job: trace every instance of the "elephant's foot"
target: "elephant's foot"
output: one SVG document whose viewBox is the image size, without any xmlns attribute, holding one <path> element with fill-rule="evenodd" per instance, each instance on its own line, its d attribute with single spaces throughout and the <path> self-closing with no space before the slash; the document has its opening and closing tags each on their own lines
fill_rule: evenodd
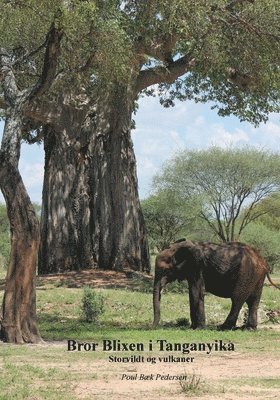
<svg viewBox="0 0 280 400">
<path fill-rule="evenodd" d="M 257 326 L 247 325 L 248 324 L 244 325 L 240 328 L 243 330 L 255 331 L 257 330 Z"/>
<path fill-rule="evenodd" d="M 236 330 L 237 329 L 235 325 L 229 325 L 223 324 L 221 325 L 220 325 L 216 328 L 220 331 L 232 330 Z"/>
<path fill-rule="evenodd" d="M 190 328 L 195 330 L 196 329 L 200 330 L 205 329 L 205 325 L 204 324 L 200 324 L 198 325 L 192 324 L 190 327 Z"/>
</svg>

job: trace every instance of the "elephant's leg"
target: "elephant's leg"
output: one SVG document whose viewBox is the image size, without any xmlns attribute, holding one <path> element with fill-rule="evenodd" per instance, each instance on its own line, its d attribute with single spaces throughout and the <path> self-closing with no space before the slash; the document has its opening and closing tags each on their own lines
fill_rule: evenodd
<svg viewBox="0 0 280 400">
<path fill-rule="evenodd" d="M 248 312 L 248 318 L 247 322 L 245 326 L 246 329 L 256 329 L 257 327 L 257 315 L 258 307 L 260 302 L 262 291 L 262 287 L 260 287 L 257 291 L 246 300 L 246 302 L 248 306 L 249 311 Z"/>
<path fill-rule="evenodd" d="M 238 316 L 243 305 L 245 301 L 245 299 L 232 298 L 232 304 L 231 309 L 224 323 L 220 326 L 219 327 L 220 330 L 230 330 L 235 328 Z"/>
<path fill-rule="evenodd" d="M 190 313 L 191 321 L 192 323 L 191 328 L 193 329 L 200 328 L 204 328 L 205 326 L 205 319 L 204 300 L 204 296 L 205 292 L 203 279 L 201 278 L 195 282 L 189 283 L 189 291 Z"/>
</svg>

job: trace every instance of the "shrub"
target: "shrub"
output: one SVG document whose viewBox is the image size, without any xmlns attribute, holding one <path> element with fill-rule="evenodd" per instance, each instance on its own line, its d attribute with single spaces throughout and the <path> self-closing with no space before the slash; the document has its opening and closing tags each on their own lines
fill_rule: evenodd
<svg viewBox="0 0 280 400">
<path fill-rule="evenodd" d="M 200 376 L 196 375 L 195 371 L 192 375 L 187 376 L 187 378 L 188 379 L 179 381 L 180 386 L 183 393 L 188 396 L 197 395 L 204 392 L 205 390 L 205 383 L 201 378 Z"/>
<path fill-rule="evenodd" d="M 6 269 L 9 260 L 10 250 L 10 231 L 9 222 L 7 214 L 6 207 L 4 204 L 0 204 L 0 265 L 1 269 Z"/>
<path fill-rule="evenodd" d="M 99 317 L 104 311 L 104 296 L 95 292 L 94 290 L 88 287 L 86 287 L 83 294 L 82 301 L 82 314 L 81 316 L 84 321 L 89 322 L 95 322 L 97 321 Z"/>
<path fill-rule="evenodd" d="M 241 236 L 241 241 L 245 242 L 250 245 L 259 250 L 262 255 L 268 263 L 272 271 L 279 270 L 280 260 L 280 233 L 276 231 L 270 229 L 266 226 L 261 223 L 254 222 L 247 226 Z"/>
<path fill-rule="evenodd" d="M 164 289 L 166 293 L 187 293 L 188 291 L 188 283 L 185 279 L 184 281 L 175 281 L 170 283 L 166 285 Z"/>
</svg>

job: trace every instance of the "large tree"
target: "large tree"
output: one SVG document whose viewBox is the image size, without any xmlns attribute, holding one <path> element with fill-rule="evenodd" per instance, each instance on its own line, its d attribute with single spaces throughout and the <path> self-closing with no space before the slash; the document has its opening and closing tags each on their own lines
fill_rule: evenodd
<svg viewBox="0 0 280 400">
<path fill-rule="evenodd" d="M 76 169 L 71 156 L 73 145 L 65 147 L 65 142 L 58 139 L 60 131 L 55 135 L 56 145 L 45 149 L 48 151 L 44 190 L 44 209 L 49 211 L 43 214 L 42 243 L 39 268 L 42 273 L 60 269 L 91 265 L 95 261 L 101 268 L 122 268 L 127 265 L 137 269 L 148 270 L 149 266 L 147 247 L 138 197 L 134 153 L 130 137 L 131 115 L 140 92 L 151 94 L 159 93 L 163 104 L 169 107 L 177 97 L 181 100 L 212 101 L 222 115 L 234 114 L 240 118 L 256 124 L 266 119 L 269 112 L 278 109 L 279 83 L 279 46 L 277 5 L 272 1 L 218 1 L 213 4 L 203 1 L 128 1 L 124 2 L 112 1 L 105 4 L 96 2 L 104 34 L 111 41 L 120 39 L 115 45 L 106 49 L 101 71 L 94 55 L 89 73 L 94 74 L 95 84 L 89 95 L 94 105 L 88 113 L 87 135 L 77 134 L 75 138 L 80 145 L 86 176 L 83 195 L 61 196 L 59 202 L 56 194 L 61 190 L 55 165 L 60 164 L 60 171 L 68 182 L 67 171 Z M 73 256 L 73 249 L 79 235 L 76 226 L 83 226 L 83 241 L 93 258 L 85 257 L 79 260 Z M 62 223 L 64 230 L 52 222 L 54 214 L 59 215 L 59 210 L 64 210 L 61 215 L 64 221 L 68 215 L 68 222 Z M 98 49 L 102 40 L 100 36 L 95 40 L 96 31 L 93 29 L 93 48 Z M 113 75 L 112 66 L 117 56 L 119 71 Z M 77 206 L 78 213 L 70 218 L 73 209 Z M 50 181 L 54 190 L 48 191 Z M 160 84 L 154 92 L 154 84 Z"/>
<path fill-rule="evenodd" d="M 48 31 L 42 47 L 43 59 L 40 70 L 33 82 L 23 87 L 19 76 L 15 73 L 18 57 L 29 61 L 28 56 L 19 49 L 11 48 L 7 45 L 7 38 L 4 34 L 1 36 L 0 63 L 1 90 L 4 95 L 3 99 L 5 111 L 5 123 L 0 152 L 0 187 L 6 202 L 11 234 L 11 253 L 7 273 L 3 302 L 1 322 L 1 338 L 6 341 L 17 343 L 30 342 L 35 343 L 41 340 L 36 321 L 36 305 L 35 278 L 37 255 L 39 240 L 39 224 L 33 207 L 21 177 L 18 167 L 21 145 L 26 129 L 25 125 L 26 121 L 25 115 L 30 111 L 37 99 L 48 91 L 55 78 L 57 63 L 60 51 L 60 43 L 62 36 L 62 31 L 57 27 L 54 19 L 48 21 Z M 4 17 L 1 21 L 1 28 L 6 21 Z M 13 11 L 10 6 L 9 10 L 11 16 Z"/>
<path fill-rule="evenodd" d="M 256 123 L 266 119 L 269 112 L 278 109 L 279 69 L 278 5 L 271 1 L 217 1 L 213 3 L 202 1 L 114 1 L 105 2 L 99 1 L 76 1 L 60 2 L 60 21 L 66 32 L 62 48 L 63 54 L 60 73 L 56 78 L 52 96 L 45 100 L 43 107 L 49 111 L 48 124 L 43 131 L 43 135 L 47 132 L 45 144 L 46 158 L 41 235 L 42 239 L 39 268 L 42 273 L 97 264 L 103 268 L 122 268 L 127 265 L 142 270 L 149 270 L 148 251 L 138 197 L 134 154 L 130 136 L 131 116 L 139 94 L 155 84 L 159 84 L 157 90 L 164 105 L 170 105 L 175 98 L 202 101 L 212 101 L 222 115 L 233 114 L 240 118 Z M 30 0 L 27 5 L 17 1 L 9 1 L 26 13 L 26 7 L 36 7 L 35 2 Z M 36 60 L 27 64 L 36 70 Z M 53 9 L 58 5 L 52 2 Z"/>
<path fill-rule="evenodd" d="M 270 112 L 279 109 L 279 5 L 272 0 L 260 1 L 239 0 L 210 2 L 189 0 L 173 1 L 160 0 L 146 1 L 70 1 L 60 2 L 61 13 L 60 20 L 67 32 L 62 43 L 63 56 L 52 94 L 33 109 L 32 118 L 37 116 L 44 128 L 38 137 L 46 136 L 46 162 L 41 235 L 40 271 L 45 272 L 96 264 L 104 268 L 122 268 L 127 265 L 142 270 L 149 270 L 148 252 L 138 196 L 134 154 L 130 134 L 132 113 L 140 93 L 154 94 L 146 89 L 159 85 L 154 93 L 160 94 L 162 105 L 171 105 L 174 99 L 204 101 L 212 101 L 213 106 L 218 108 L 221 115 L 233 114 L 244 120 L 256 123 L 265 120 Z M 3 2 L 5 8 L 12 4 L 24 13 L 27 7 L 34 7 L 35 1 L 15 1 Z M 26 66 L 25 72 L 34 73 L 39 62 L 38 57 Z M 42 108 L 49 111 L 44 123 L 41 118 Z"/>
<path fill-rule="evenodd" d="M 183 202 L 194 196 L 200 204 L 198 211 L 201 218 L 206 221 L 217 237 L 224 242 L 238 240 L 245 227 L 253 221 L 268 213 L 264 200 L 280 189 L 280 155 L 276 153 L 271 153 L 267 151 L 251 148 L 224 149 L 215 147 L 209 149 L 197 151 L 184 150 L 178 153 L 169 161 L 165 165 L 162 171 L 155 178 L 155 187 L 159 190 L 170 190 Z"/>
</svg>

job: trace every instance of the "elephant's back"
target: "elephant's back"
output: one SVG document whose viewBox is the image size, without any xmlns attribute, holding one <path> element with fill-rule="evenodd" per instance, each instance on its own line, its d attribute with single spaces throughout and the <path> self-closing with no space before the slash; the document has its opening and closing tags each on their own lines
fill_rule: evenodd
<svg viewBox="0 0 280 400">
<path fill-rule="evenodd" d="M 238 285 L 247 286 L 253 286 L 255 281 L 258 281 L 264 277 L 267 271 L 267 266 L 265 261 L 260 255 L 260 254 L 250 247 L 242 243 L 236 242 L 232 242 L 219 245 L 213 250 L 206 255 L 203 261 L 203 272 L 205 284 L 205 290 L 218 296 L 227 298 L 231 297 Z"/>
</svg>

